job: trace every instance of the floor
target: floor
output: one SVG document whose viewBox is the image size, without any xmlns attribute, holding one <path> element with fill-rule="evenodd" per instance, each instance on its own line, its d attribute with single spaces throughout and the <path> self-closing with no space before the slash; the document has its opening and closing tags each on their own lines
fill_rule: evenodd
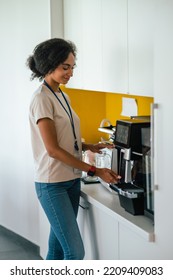
<svg viewBox="0 0 173 280">
<path fill-rule="evenodd" d="M 29 241 L 18 235 L 12 232 L 1 226 L 0 227 L 0 260 L 40 260 L 42 259 L 39 254 L 39 247 Z"/>
</svg>

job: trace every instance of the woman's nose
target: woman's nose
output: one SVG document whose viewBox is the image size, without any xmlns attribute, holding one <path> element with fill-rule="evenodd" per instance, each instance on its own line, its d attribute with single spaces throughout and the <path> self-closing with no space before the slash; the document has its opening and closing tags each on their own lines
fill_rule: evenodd
<svg viewBox="0 0 173 280">
<path fill-rule="evenodd" d="M 73 68 L 69 68 L 68 73 L 71 78 L 73 75 Z"/>
</svg>

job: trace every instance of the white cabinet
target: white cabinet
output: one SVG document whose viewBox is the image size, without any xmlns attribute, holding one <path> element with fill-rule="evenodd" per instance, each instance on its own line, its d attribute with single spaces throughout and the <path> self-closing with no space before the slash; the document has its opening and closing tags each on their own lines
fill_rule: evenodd
<svg viewBox="0 0 173 280">
<path fill-rule="evenodd" d="M 76 43 L 78 50 L 77 68 L 74 73 L 74 76 L 68 85 L 69 87 L 110 92 L 127 93 L 145 96 L 153 96 L 153 44 L 155 16 L 155 8 L 156 0 L 94 0 L 64 0 L 64 35 L 66 39 L 70 39 Z"/>
<path fill-rule="evenodd" d="M 92 204 L 84 202 L 85 204 L 82 203 L 83 207 L 84 208 L 80 207 L 78 217 L 78 221 L 85 249 L 85 259 L 95 259 L 97 260 L 102 259 L 109 260 L 118 259 L 118 222 L 109 215 L 102 210 Z"/>
<path fill-rule="evenodd" d="M 102 62 L 102 19 L 101 0 L 84 0 L 82 7 L 82 35 L 83 47 L 82 51 L 83 55 L 82 62 L 83 62 L 82 66 L 83 78 L 83 88 L 86 89 L 98 90 L 102 90 L 103 86 L 102 71 L 103 67 Z"/>
<path fill-rule="evenodd" d="M 81 15 L 82 8 L 82 4 L 83 0 L 64 0 L 63 4 L 64 6 L 64 38 L 68 40 L 70 40 L 74 42 L 77 48 L 77 60 L 76 62 L 77 66 L 74 71 L 74 75 L 68 83 L 68 87 L 77 88 L 83 89 L 83 67 L 82 69 L 83 61 L 83 46 L 82 35 L 83 31 L 82 24 L 82 13 Z"/>
<path fill-rule="evenodd" d="M 70 82 L 68 83 L 68 87 L 93 90 L 103 90 L 102 71 L 102 39 L 101 34 L 102 30 L 101 17 L 101 0 L 86 0 L 88 1 L 82 0 L 73 1 L 71 0 L 64 0 L 64 35 L 65 39 L 69 39 L 75 43 L 77 47 L 77 62 L 76 60 L 77 67 L 74 71 L 74 75 Z"/>
<path fill-rule="evenodd" d="M 119 226 L 119 259 L 124 260 L 138 260 L 147 259 L 145 260 L 153 259 L 157 259 L 159 258 L 159 254 L 156 253 L 156 243 L 154 242 L 148 242 L 135 232 L 130 229 L 129 227 L 124 225 L 120 223 Z M 160 260 L 161 258 L 162 260 L 163 255 L 160 255 Z"/>
<path fill-rule="evenodd" d="M 69 87 L 76 88 L 114 92 L 127 92 L 127 13 L 127 0 L 75 0 L 64 0 L 64 35 L 65 39 L 69 39 L 75 42 L 78 48 L 77 68 L 74 73 L 74 76 L 68 84 Z"/>
<path fill-rule="evenodd" d="M 142 216 L 134 216 L 128 213 L 120 206 L 118 197 L 104 189 L 99 185 L 96 187 L 92 185 L 92 191 L 89 187 L 83 186 L 82 189 L 82 195 L 80 205 L 78 216 L 78 222 L 85 249 L 85 259 L 90 260 L 94 259 L 97 260 L 115 260 L 122 259 L 120 260 L 145 259 L 160 259 L 164 256 L 158 251 L 157 242 L 154 242 L 153 235 L 153 222 L 146 217 Z M 123 218 L 127 216 L 127 220 Z"/>
<path fill-rule="evenodd" d="M 101 24 L 102 31 L 102 72 L 103 70 L 102 77 L 103 85 L 102 90 L 106 92 L 113 92 L 124 93 L 128 92 L 128 66 L 127 61 L 128 63 L 127 56 L 127 0 L 102 0 L 102 26 Z"/>
<path fill-rule="evenodd" d="M 129 93 L 138 95 L 149 96 L 153 96 L 153 81 L 154 59 L 154 35 L 155 13 L 156 9 L 155 5 L 157 0 L 129 0 L 128 3 L 128 64 L 129 86 Z"/>
</svg>

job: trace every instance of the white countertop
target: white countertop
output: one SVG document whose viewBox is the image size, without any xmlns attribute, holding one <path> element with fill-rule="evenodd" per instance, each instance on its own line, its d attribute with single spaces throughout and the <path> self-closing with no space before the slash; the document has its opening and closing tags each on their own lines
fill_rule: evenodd
<svg viewBox="0 0 173 280">
<path fill-rule="evenodd" d="M 150 242 L 154 242 L 154 228 L 153 221 L 147 217 L 143 215 L 137 215 L 135 216 L 125 211 L 123 207 L 120 206 L 119 198 L 117 193 L 115 192 L 111 192 L 104 187 L 104 186 L 99 183 L 95 184 L 84 184 L 82 181 L 81 195 L 86 201 L 92 204 L 113 217 L 121 223 L 125 225 L 138 234 L 143 238 L 148 241 Z"/>
</svg>

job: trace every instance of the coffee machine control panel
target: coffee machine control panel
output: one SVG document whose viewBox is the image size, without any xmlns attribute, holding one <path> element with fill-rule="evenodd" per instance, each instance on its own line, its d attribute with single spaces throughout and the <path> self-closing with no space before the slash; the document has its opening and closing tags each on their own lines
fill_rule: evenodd
<svg viewBox="0 0 173 280">
<path fill-rule="evenodd" d="M 150 147 L 150 139 L 148 139 L 150 128 L 150 122 L 149 120 L 141 119 L 125 119 L 123 120 L 117 120 L 116 126 L 116 130 L 114 142 L 117 147 L 128 149 L 131 149 L 131 152 L 140 153 L 142 153 L 142 146 L 145 145 L 149 145 Z M 147 135 L 144 134 L 148 133 L 147 134 Z"/>
</svg>

